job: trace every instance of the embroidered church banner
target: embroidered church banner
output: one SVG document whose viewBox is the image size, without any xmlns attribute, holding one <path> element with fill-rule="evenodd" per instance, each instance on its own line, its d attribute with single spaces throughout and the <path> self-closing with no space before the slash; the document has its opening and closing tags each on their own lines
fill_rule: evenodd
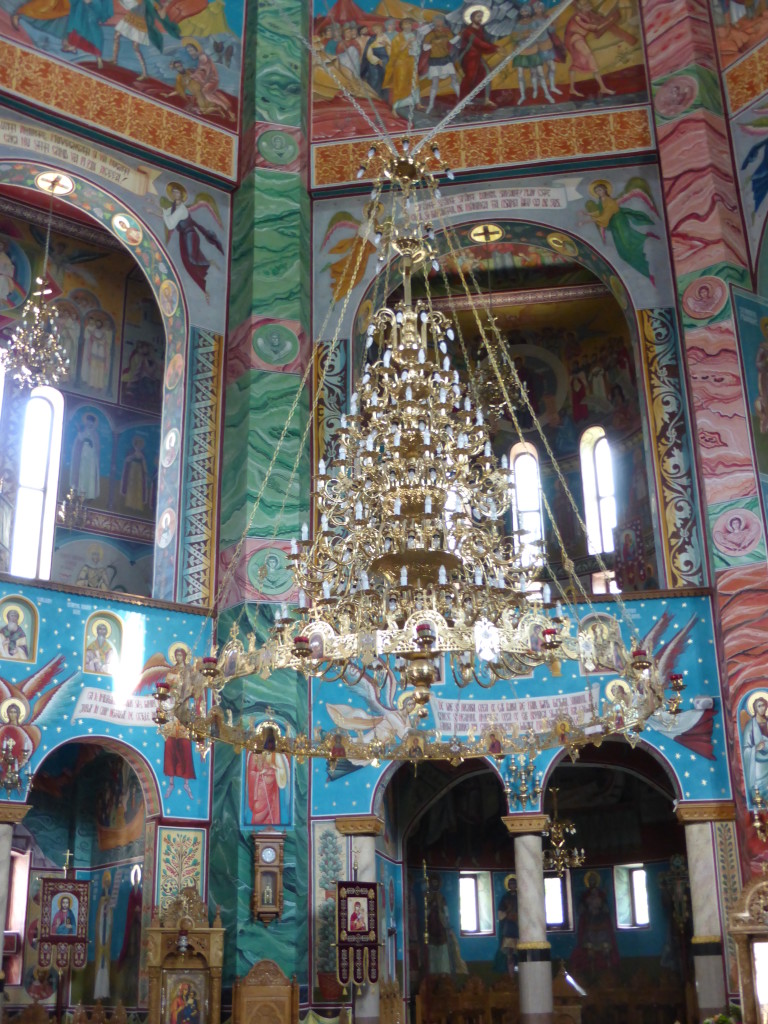
<svg viewBox="0 0 768 1024">
<path fill-rule="evenodd" d="M 56 969 L 64 969 L 70 966 L 76 969 L 84 968 L 87 960 L 88 938 L 89 901 L 90 882 L 69 879 L 42 877 L 40 937 L 38 951 L 38 962 L 41 967 L 49 967 L 53 961 Z"/>
<path fill-rule="evenodd" d="M 350 980 L 361 986 L 366 980 L 375 984 L 378 979 L 379 954 L 378 937 L 378 895 L 376 883 L 353 882 L 337 882 L 337 973 L 339 981 L 346 986 Z"/>
</svg>

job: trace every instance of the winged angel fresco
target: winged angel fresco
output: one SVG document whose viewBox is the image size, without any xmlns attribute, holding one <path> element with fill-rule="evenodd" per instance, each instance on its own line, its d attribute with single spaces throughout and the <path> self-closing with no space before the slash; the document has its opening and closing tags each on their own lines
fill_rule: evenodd
<svg viewBox="0 0 768 1024">
<path fill-rule="evenodd" d="M 407 695 L 400 692 L 397 677 L 386 664 L 376 661 L 361 678 L 353 691 L 362 697 L 362 706 L 326 703 L 326 709 L 340 735 L 346 734 L 367 743 L 379 740 L 385 743 L 404 738 L 412 729 L 410 715 L 413 710 Z M 673 716 L 659 712 L 650 719 L 648 727 L 674 740 L 700 756 L 713 760 L 712 736 L 715 712 L 711 709 L 706 710 L 690 709 Z M 640 646 L 654 655 L 661 678 L 669 678 L 688 643 L 690 634 L 699 618 L 695 615 L 667 641 L 663 638 L 674 620 L 671 614 L 665 612 L 640 641 Z M 340 759 L 330 777 L 337 778 L 363 765 Z M 339 742 L 339 751 L 344 745 Z"/>
<path fill-rule="evenodd" d="M 209 303 L 210 297 L 207 288 L 207 279 L 211 266 L 218 267 L 203 250 L 202 241 L 223 254 L 222 244 L 217 234 L 192 214 L 205 210 L 222 231 L 223 225 L 215 199 L 207 192 L 198 193 L 191 204 L 187 204 L 188 190 L 179 182 L 173 181 L 167 185 L 166 196 L 159 199 L 166 231 L 166 244 L 173 232 L 177 232 L 182 263 L 190 277 L 204 293 Z"/>
<path fill-rule="evenodd" d="M 610 233 L 618 254 L 622 259 L 654 284 L 654 280 L 644 249 L 647 238 L 659 239 L 659 235 L 651 232 L 640 232 L 636 225 L 652 225 L 659 215 L 650 186 L 644 178 L 636 176 L 630 178 L 622 192 L 617 196 L 613 196 L 613 186 L 605 179 L 594 180 L 588 188 L 592 198 L 585 203 L 586 215 L 598 226 L 603 242 L 606 242 L 606 232 Z M 655 214 L 655 218 L 644 211 L 631 208 L 628 204 L 633 201 L 639 201 Z"/>
<path fill-rule="evenodd" d="M 68 679 L 64 679 L 47 689 L 64 666 L 64 656 L 58 655 L 18 685 L 0 677 L 0 749 L 3 753 L 3 773 L 7 763 L 16 769 L 27 763 L 39 745 L 42 737 L 41 730 L 37 724 L 43 713 Z"/>
</svg>

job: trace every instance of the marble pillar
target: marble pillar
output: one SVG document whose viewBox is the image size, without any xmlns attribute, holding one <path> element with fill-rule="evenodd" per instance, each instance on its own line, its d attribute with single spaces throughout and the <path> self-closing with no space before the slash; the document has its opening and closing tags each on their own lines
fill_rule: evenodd
<svg viewBox="0 0 768 1024">
<path fill-rule="evenodd" d="M 0 803 L 0 920 L 5 925 L 11 877 L 11 853 L 13 829 L 14 824 L 22 820 L 29 808 L 28 805 L 17 803 Z M 0 1024 L 3 1018 L 3 1012 L 4 1000 L 2 995 L 5 982 L 5 975 L 0 968 Z"/>
<path fill-rule="evenodd" d="M 376 837 L 382 833 L 384 825 L 383 820 L 374 815 L 357 815 L 336 818 L 336 827 L 339 832 L 349 837 L 351 844 L 351 855 L 350 862 L 353 866 L 354 879 L 376 883 L 377 877 L 375 856 L 376 846 Z M 378 1024 L 380 1012 L 379 999 L 379 985 L 365 984 L 355 996 L 354 1018 L 355 1024 Z M 380 957 L 380 979 L 384 977 L 384 959 Z M 386 919 L 380 903 L 379 922 Z M 380 945 L 384 938 L 380 932 L 379 939 Z M 381 901 L 384 897 L 380 890 L 379 895 Z"/>
<path fill-rule="evenodd" d="M 537 834 L 517 834 L 514 839 L 515 869 L 517 880 L 519 940 L 518 947 L 518 960 L 521 1024 L 551 1024 L 553 1011 L 553 999 L 550 944 L 547 940 L 546 929 L 542 842 L 541 836 Z"/>
<path fill-rule="evenodd" d="M 713 828 L 714 815 L 708 816 L 707 807 L 678 805 L 677 818 L 685 824 L 685 832 L 693 924 L 692 948 L 699 1015 L 703 1019 L 721 1013 L 727 1001 L 722 925 L 718 897 L 719 889 L 718 885 Z"/>
</svg>

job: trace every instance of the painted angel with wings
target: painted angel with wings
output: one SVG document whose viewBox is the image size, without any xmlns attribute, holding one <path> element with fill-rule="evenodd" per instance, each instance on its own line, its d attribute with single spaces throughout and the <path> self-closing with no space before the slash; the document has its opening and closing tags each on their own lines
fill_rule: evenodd
<svg viewBox="0 0 768 1024">
<path fill-rule="evenodd" d="M 172 687 L 178 687 L 178 696 L 182 699 L 189 696 L 197 697 L 190 682 L 191 651 L 188 645 L 182 642 L 174 642 L 169 650 L 170 663 L 160 651 L 152 655 L 144 664 L 135 693 L 153 692 L 160 681 L 167 680 Z M 161 730 L 165 738 L 163 765 L 163 773 L 169 781 L 164 792 L 166 800 L 173 793 L 177 778 L 188 797 L 193 796 L 189 781 L 196 779 L 196 774 L 191 743 L 184 728 L 174 721 Z"/>
<path fill-rule="evenodd" d="M 345 733 L 367 743 L 378 740 L 386 744 L 398 740 L 402 740 L 411 728 L 410 715 L 415 706 L 411 695 L 401 694 L 398 700 L 398 680 L 391 668 L 384 662 L 376 660 L 360 677 L 353 690 L 363 699 L 364 707 L 342 704 L 326 704 L 326 710 L 339 731 L 339 736 Z M 345 755 L 338 755 L 340 763 L 329 775 L 332 780 L 366 765 L 367 761 L 345 761 Z"/>
<path fill-rule="evenodd" d="M 644 211 L 631 208 L 627 205 L 630 201 L 639 200 L 658 217 L 658 212 L 650 187 L 645 179 L 637 176 L 629 179 L 624 189 L 617 197 L 613 197 L 613 188 L 610 182 L 604 179 L 596 180 L 590 184 L 589 191 L 592 198 L 585 205 L 588 217 L 597 225 L 604 243 L 606 239 L 606 229 L 610 233 L 618 254 L 622 259 L 654 284 L 654 280 L 644 250 L 646 239 L 650 238 L 659 239 L 657 234 L 638 231 L 636 225 L 654 225 L 654 217 Z"/>
<path fill-rule="evenodd" d="M 67 291 L 65 280 L 67 273 L 76 282 L 96 288 L 98 284 L 97 277 L 84 265 L 105 258 L 109 253 L 86 248 L 82 249 L 73 248 L 69 243 L 54 236 L 50 240 L 48 248 L 48 269 L 51 276 L 62 291 Z M 33 225 L 29 225 L 29 231 L 42 250 L 46 248 L 46 233 Z"/>
<path fill-rule="evenodd" d="M 63 680 L 46 690 L 64 664 L 64 656 L 58 655 L 18 685 L 0 677 L 0 751 L 2 755 L 0 770 L 4 776 L 7 769 L 17 770 L 28 761 L 41 742 L 41 730 L 35 723 L 67 680 Z"/>
<path fill-rule="evenodd" d="M 347 296 L 362 280 L 366 272 L 369 259 L 376 251 L 376 246 L 373 241 L 375 230 L 373 223 L 383 210 L 381 204 L 372 202 L 365 205 L 363 219 L 359 220 L 347 211 L 339 211 L 331 219 L 322 242 L 323 250 L 339 230 L 353 231 L 351 235 L 342 238 L 326 251 L 333 255 L 339 255 L 339 259 L 329 265 L 332 285 L 333 301 L 337 302 Z"/>
<path fill-rule="evenodd" d="M 211 266 L 217 266 L 203 252 L 201 239 L 223 254 L 223 247 L 216 234 L 193 217 L 193 213 L 203 209 L 207 210 L 217 225 L 223 229 L 223 225 L 214 199 L 209 193 L 201 192 L 196 195 L 192 204 L 187 206 L 188 192 L 180 182 L 172 181 L 166 187 L 166 197 L 160 199 L 163 220 L 166 228 L 166 243 L 173 231 L 178 232 L 179 246 L 182 263 L 186 271 L 206 296 L 206 301 L 211 301 L 207 289 L 207 277 Z"/>
</svg>

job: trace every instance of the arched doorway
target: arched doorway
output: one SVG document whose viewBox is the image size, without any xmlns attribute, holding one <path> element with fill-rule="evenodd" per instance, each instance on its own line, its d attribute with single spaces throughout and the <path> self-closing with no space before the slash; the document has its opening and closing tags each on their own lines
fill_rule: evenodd
<svg viewBox="0 0 768 1024">
<path fill-rule="evenodd" d="M 647 750 L 619 741 L 605 741 L 600 748 L 586 747 L 577 762 L 559 761 L 544 782 L 544 809 L 552 815 L 552 789 L 558 789 L 558 816 L 572 820 L 576 830 L 568 846 L 585 848 L 584 862 L 563 872 L 545 870 L 546 921 L 553 976 L 563 969 L 571 1005 L 580 1005 L 584 1024 L 617 1024 L 629 1016 L 639 1021 L 695 1020 L 684 829 L 674 817 L 674 804 L 679 795 L 671 772 Z M 502 820 L 509 812 L 504 783 L 506 767 L 475 759 L 454 767 L 439 761 L 399 767 L 391 774 L 380 804 L 389 808 L 390 848 L 399 852 L 402 890 L 401 943 L 391 936 L 387 953 L 401 984 L 411 1021 L 429 1021 L 440 1008 L 440 986 L 449 977 L 451 998 L 472 983 L 487 997 L 495 992 L 512 993 L 517 1008 L 517 915 L 514 840 Z M 431 993 L 432 1010 L 423 998 L 417 1014 L 416 994 Z"/>
<path fill-rule="evenodd" d="M 66 176 L 73 186 L 72 191 L 61 199 L 57 208 L 87 223 L 96 223 L 130 253 L 151 290 L 162 317 L 166 371 L 162 380 L 162 401 L 161 410 L 163 455 L 152 468 L 154 479 L 155 506 L 161 510 L 159 518 L 164 527 L 153 531 L 151 540 L 154 547 L 152 596 L 159 599 L 174 599 L 176 595 L 176 559 L 179 541 L 185 530 L 179 527 L 183 460 L 181 454 L 189 348 L 187 313 L 184 292 L 167 252 L 162 248 L 140 211 L 130 208 L 99 185 L 73 174 Z M 14 161 L 0 161 L 0 184 L 39 197 L 35 191 L 38 174 L 59 170 L 34 160 Z"/>
<path fill-rule="evenodd" d="M 154 880 L 154 836 L 160 796 L 142 757 L 115 740 L 110 749 L 87 740 L 62 744 L 49 753 L 34 774 L 28 800 L 30 809 L 22 823 L 15 826 L 13 838 L 11 918 L 19 937 L 19 954 L 12 959 L 6 987 L 10 1004 L 22 1006 L 37 1000 L 50 1005 L 55 999 L 56 974 L 37 967 L 37 936 L 40 914 L 40 877 L 64 875 L 65 864 L 77 879 L 90 881 L 88 962 L 84 970 L 72 972 L 69 990 L 63 994 L 65 1005 L 119 1004 L 132 1008 L 147 1004 L 147 981 L 144 973 L 141 938 L 151 913 Z"/>
</svg>

